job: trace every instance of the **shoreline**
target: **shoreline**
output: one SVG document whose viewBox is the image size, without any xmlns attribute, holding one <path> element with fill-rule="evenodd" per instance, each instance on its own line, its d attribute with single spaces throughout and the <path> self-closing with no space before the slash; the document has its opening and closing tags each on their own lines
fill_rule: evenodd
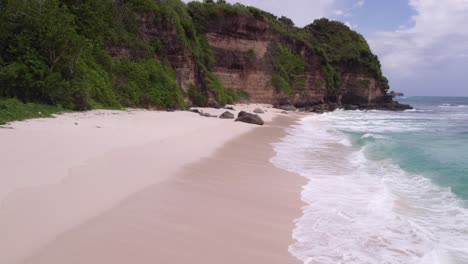
<svg viewBox="0 0 468 264">
<path fill-rule="evenodd" d="M 130 154 L 131 159 L 143 158 L 142 164 L 153 161 L 153 167 L 149 166 L 141 169 L 157 171 L 167 175 L 143 181 L 133 186 L 133 194 L 127 191 L 124 198 L 122 192 L 117 195 L 113 194 L 112 201 L 109 197 L 106 206 L 101 205 L 98 209 L 94 207 L 94 214 L 90 214 L 89 204 L 96 202 L 96 198 L 101 198 L 99 191 L 105 191 L 107 196 L 114 189 L 128 188 L 127 184 L 132 184 L 133 179 L 123 178 L 113 182 L 113 177 L 106 177 L 96 184 L 91 176 L 85 179 L 81 176 L 73 178 L 59 179 L 61 186 L 54 188 L 61 191 L 61 195 L 47 197 L 48 199 L 31 200 L 40 194 L 47 194 L 51 189 L 33 194 L 28 193 L 29 200 L 23 200 L 25 206 L 17 212 L 11 211 L 7 214 L 9 208 L 2 204 L 0 211 L 0 229 L 7 227 L 9 219 L 11 228 L 13 220 L 19 220 L 19 217 L 25 217 L 19 225 L 15 224 L 17 229 L 9 230 L 10 237 L 15 237 L 16 241 L 10 240 L 5 242 L 11 251 L 9 257 L 0 253 L 0 258 L 13 260 L 16 253 L 16 259 L 24 259 L 27 261 L 19 263 L 62 263 L 66 260 L 69 264 L 71 258 L 78 263 L 105 263 L 110 260 L 114 263 L 128 263 L 129 258 L 140 263 L 153 262 L 158 260 L 151 257 L 145 258 L 144 256 L 156 252 L 154 248 L 148 247 L 145 242 L 152 245 L 160 244 L 156 249 L 162 249 L 166 245 L 164 252 L 170 252 L 168 244 L 169 233 L 162 235 L 164 241 L 150 236 L 145 239 L 144 234 L 153 234 L 159 226 L 161 232 L 169 232 L 170 228 L 175 228 L 173 220 L 191 219 L 184 223 L 177 223 L 179 236 L 172 239 L 174 255 L 165 259 L 171 263 L 177 263 L 174 257 L 184 258 L 178 248 L 180 237 L 188 238 L 191 234 L 192 248 L 196 246 L 202 247 L 207 253 L 209 246 L 220 247 L 216 250 L 219 254 L 199 254 L 199 258 L 211 258 L 213 262 L 226 261 L 224 257 L 231 254 L 237 263 L 239 255 L 245 257 L 245 263 L 249 263 L 250 259 L 261 258 L 269 252 L 269 263 L 286 263 L 299 263 L 288 251 L 288 247 L 292 242 L 293 220 L 301 215 L 300 188 L 304 182 L 302 178 L 276 168 L 269 160 L 274 153 L 273 147 L 268 144 L 280 138 L 285 133 L 283 128 L 288 122 L 284 123 L 285 118 L 291 123 L 295 122 L 293 117 L 278 117 L 281 121 L 268 122 L 278 115 L 279 111 L 267 109 L 272 112 L 263 117 L 267 122 L 267 126 L 261 128 L 246 124 L 223 121 L 202 117 L 189 116 L 190 119 L 196 119 L 195 123 L 200 122 L 204 123 L 208 122 L 213 123 L 224 122 L 219 129 L 220 123 L 213 127 L 203 128 L 202 131 L 208 133 L 201 138 L 200 134 L 190 135 L 191 140 L 187 139 L 183 143 L 198 138 L 194 143 L 197 146 L 187 146 L 183 148 L 173 145 L 177 153 L 168 153 L 171 146 L 167 144 L 168 149 L 157 156 L 150 156 L 155 154 L 150 151 L 159 145 L 160 149 L 162 141 L 157 141 L 149 145 L 141 144 L 136 146 L 121 148 L 120 154 L 103 153 L 101 159 L 94 159 L 95 165 L 90 166 L 91 162 L 88 159 L 82 167 L 74 170 L 79 175 L 83 175 L 96 169 L 101 172 L 106 171 L 103 167 L 110 166 L 114 163 L 128 159 Z M 241 179 L 236 177 L 234 168 L 226 172 L 219 167 L 222 162 L 226 168 L 236 164 L 247 172 L 252 169 L 251 176 L 255 176 L 264 170 L 271 171 L 276 175 L 276 179 L 281 179 L 277 184 L 269 186 L 289 196 L 288 201 L 295 200 L 299 203 L 283 204 L 282 210 L 272 209 L 272 205 L 264 197 L 280 199 L 275 193 L 262 188 L 261 184 L 266 182 L 265 175 Z M 194 229 L 194 225 L 198 226 L 197 230 L 212 229 L 216 227 L 218 231 L 224 230 L 226 235 L 233 235 L 232 230 L 240 231 L 242 235 L 234 236 L 232 241 L 220 243 L 223 236 L 211 233 L 212 237 L 208 239 L 209 235 L 200 236 L 201 232 L 194 230 L 187 232 L 190 228 Z M 77 201 L 69 200 L 48 204 L 52 198 L 68 197 L 62 192 L 73 191 L 73 188 L 64 188 L 64 186 L 77 187 L 82 191 L 94 185 L 99 185 L 85 192 L 91 191 L 90 197 L 82 197 L 80 193 L 73 193 L 73 199 L 78 199 Z M 134 215 L 132 210 L 137 209 L 141 206 L 154 206 L 159 203 L 159 207 L 155 208 L 161 212 L 171 212 L 179 217 L 173 218 L 167 216 L 171 221 L 164 221 L 158 218 L 159 214 L 154 211 L 147 212 L 142 210 L 140 215 Z M 237 218 L 231 213 L 216 208 L 221 208 L 223 203 L 232 203 L 238 212 L 245 212 L 244 216 L 255 215 L 252 219 Z M 195 207 L 191 206 L 185 210 L 181 210 L 189 205 L 182 201 L 184 195 L 189 197 L 185 200 L 194 201 L 198 199 L 204 202 L 199 205 L 199 211 L 193 211 Z M 26 239 L 36 235 L 43 236 L 41 241 L 37 241 L 34 247 L 32 242 L 25 247 L 29 250 L 19 249 Z M 65 219 L 68 225 L 64 225 L 63 219 L 54 219 L 65 217 L 56 213 L 52 209 L 57 210 L 61 214 L 78 209 L 74 219 Z M 249 152 L 255 153 L 256 157 L 250 157 L 254 160 L 262 157 L 265 163 L 244 159 L 248 157 L 245 152 L 239 158 L 239 153 L 249 148 Z M 225 225 L 214 223 L 212 218 L 206 216 L 211 213 L 228 220 Z M 265 245 L 256 251 L 246 248 L 247 244 L 253 246 L 261 243 L 252 243 L 252 241 L 263 241 Z M 145 233 L 137 235 L 139 229 L 144 230 L 144 226 L 138 227 L 131 224 L 140 221 L 149 225 Z M 172 164 L 164 164 L 166 168 L 162 170 L 157 165 L 164 162 L 167 155 L 172 156 Z M 194 171 L 206 172 L 212 170 L 212 174 L 208 173 L 196 176 L 196 180 L 186 174 Z M 196 190 L 208 188 L 210 196 L 197 196 Z M 250 198 L 244 195 L 232 200 L 238 190 L 249 193 Z M 266 215 L 273 216 L 279 224 L 274 224 L 267 219 L 259 220 Z M 53 227 L 57 230 L 40 229 L 47 225 L 53 225 L 57 223 L 60 228 Z M 270 238 L 265 240 L 260 231 L 265 223 L 271 227 L 264 230 L 263 235 Z M 177 206 L 170 206 L 164 203 L 169 198 L 173 200 Z M 224 155 L 238 155 L 236 158 L 220 160 Z M 204 204 L 211 201 L 215 203 L 209 211 Z M 193 212 L 190 218 L 178 215 L 184 212 Z M 176 135 L 169 143 L 182 143 Z M 12 199 L 13 204 L 7 200 L 6 204 L 18 206 L 17 199 Z M 263 136 L 253 136 L 256 140 L 247 144 L 241 142 L 247 142 L 254 134 Z M 129 170 L 118 171 L 113 171 L 118 174 L 133 173 Z M 297 189 L 287 191 L 284 187 L 289 184 Z M 258 211 L 264 206 L 266 207 L 264 214 L 258 215 Z M 259 234 L 253 235 L 240 230 L 250 230 Z M 116 250 L 121 245 L 128 245 L 132 242 L 136 244 Z M 196 256 L 192 256 L 180 262 L 192 261 Z M 124 221 L 132 216 L 139 217 L 133 221 Z M 149 219 L 158 219 L 156 227 Z M 62 211 L 62 206 L 71 206 L 69 210 Z M 204 149 L 195 153 L 189 154 L 194 149 Z M 47 213 L 51 214 L 53 221 L 46 218 Z M 203 142 L 204 137 L 215 142 Z M 48 231 L 49 233 L 47 237 L 39 233 Z M 16 242 L 16 248 L 11 246 L 9 242 Z M 223 111 L 223 109 L 219 110 L 209 109 L 210 112 Z M 16 236 L 15 231 L 19 231 L 23 235 Z M 255 106 L 243 106 L 241 110 Z M 178 115 L 193 115 L 193 113 L 184 113 Z M 295 213 L 285 214 L 284 210 Z M 184 157 L 181 151 L 186 152 L 185 155 L 190 157 Z M 178 168 L 178 164 L 182 164 L 184 168 Z M 250 189 L 244 189 L 248 185 L 252 185 Z M 26 230 L 20 230 L 19 227 L 26 227 Z M 236 188 L 229 185 L 237 183 Z M 227 172 L 228 176 L 219 176 Z M 211 175 L 218 170 L 218 175 Z M 195 216 L 201 217 L 196 222 Z M 225 190 L 216 192 L 217 188 Z M 80 209 L 82 203 L 87 205 Z M 25 251 L 20 258 L 21 250 Z M 182 155 L 182 159 L 174 158 Z M 116 201 L 116 196 L 122 197 Z M 256 207 L 251 203 L 257 202 Z M 141 198 L 148 194 L 148 198 Z M 115 213 L 119 217 L 112 217 Z M 3 217 L 10 215 L 10 219 Z M 280 255 L 280 248 L 284 249 Z M 167 167 L 176 167 L 171 170 Z M 180 193 L 182 187 L 185 191 Z M 41 211 L 39 214 L 33 210 Z M 86 260 L 82 259 L 87 257 L 91 258 Z M 112 206 L 117 201 L 117 206 Z M 81 218 L 76 218 L 81 213 Z M 259 143 L 263 146 L 259 149 Z M 133 169 L 135 166 L 127 166 Z M 138 174 L 138 170 L 132 172 Z M 290 180 L 284 180 L 286 176 Z M 277 226 L 273 230 L 271 226 Z M 80 185 L 76 183 L 87 183 Z M 223 133 L 223 130 L 230 133 Z M 162 258 L 161 254 L 156 255 Z M 211 262 L 208 259 L 204 262 Z M 31 218 L 36 220 L 31 222 Z M 241 227 L 246 224 L 246 228 Z M 111 233 L 110 228 L 114 228 Z M 191 254 L 186 253 L 186 257 Z M 120 251 L 123 255 L 119 256 Z M 36 123 L 41 121 L 32 121 Z M 137 261 L 139 257 L 143 258 Z M 133 250 L 136 252 L 128 252 Z"/>
</svg>

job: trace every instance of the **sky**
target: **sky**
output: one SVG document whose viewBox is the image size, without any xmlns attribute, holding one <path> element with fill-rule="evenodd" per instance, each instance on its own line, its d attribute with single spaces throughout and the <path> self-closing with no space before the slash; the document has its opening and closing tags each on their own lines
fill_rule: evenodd
<svg viewBox="0 0 468 264">
<path fill-rule="evenodd" d="M 468 96 L 468 0 L 227 0 L 231 3 L 239 2 L 246 5 L 251 5 L 270 12 L 278 16 L 284 15 L 292 19 L 297 26 L 304 26 L 311 23 L 315 19 L 323 17 L 341 21 L 364 36 L 368 41 L 374 53 L 378 55 L 382 65 L 383 72 L 390 81 L 391 90 L 403 92 L 407 95 L 458 96 Z"/>
</svg>

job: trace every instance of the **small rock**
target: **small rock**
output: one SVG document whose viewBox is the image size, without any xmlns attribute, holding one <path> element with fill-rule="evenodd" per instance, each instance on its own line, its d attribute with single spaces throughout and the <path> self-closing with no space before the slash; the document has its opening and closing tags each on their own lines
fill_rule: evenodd
<svg viewBox="0 0 468 264">
<path fill-rule="evenodd" d="M 234 121 L 238 122 L 242 122 L 259 125 L 264 125 L 264 122 L 260 116 L 256 114 L 248 113 L 244 111 L 242 111 L 238 114 L 238 118 Z"/>
<path fill-rule="evenodd" d="M 213 117 L 214 118 L 219 116 L 216 115 L 212 115 L 209 113 L 200 113 L 201 116 L 208 117 Z"/>
<path fill-rule="evenodd" d="M 262 109 L 258 108 L 257 107 L 254 111 L 254 113 L 261 114 L 265 113 L 264 112 Z"/>
<path fill-rule="evenodd" d="M 294 111 L 297 109 L 292 105 L 276 105 L 275 108 L 287 111 Z"/>
<path fill-rule="evenodd" d="M 78 125 L 78 123 L 76 122 L 73 124 Z"/>
<path fill-rule="evenodd" d="M 283 111 L 280 113 L 284 114 L 288 114 L 288 112 L 287 111 Z"/>
<path fill-rule="evenodd" d="M 101 128 L 101 126 L 96 126 L 96 128 Z"/>
<path fill-rule="evenodd" d="M 190 113 L 191 112 L 200 114 L 202 112 L 198 109 L 189 109 Z"/>
<path fill-rule="evenodd" d="M 232 106 L 228 106 L 224 108 L 227 110 L 230 110 L 235 111 L 235 110 Z"/>
<path fill-rule="evenodd" d="M 221 109 L 222 108 L 220 104 L 218 102 L 214 101 L 212 103 L 211 101 L 208 105 L 209 107 L 217 109 Z"/>
<path fill-rule="evenodd" d="M 0 120 L 0 127 L 1 125 L 5 125 L 8 124 L 4 121 Z"/>
<path fill-rule="evenodd" d="M 236 116 L 232 113 L 228 111 L 225 112 L 219 116 L 219 118 L 224 119 L 234 119 L 235 117 Z"/>
<path fill-rule="evenodd" d="M 354 105 L 345 105 L 344 108 L 346 110 L 357 110 L 360 108 L 358 106 Z"/>
</svg>

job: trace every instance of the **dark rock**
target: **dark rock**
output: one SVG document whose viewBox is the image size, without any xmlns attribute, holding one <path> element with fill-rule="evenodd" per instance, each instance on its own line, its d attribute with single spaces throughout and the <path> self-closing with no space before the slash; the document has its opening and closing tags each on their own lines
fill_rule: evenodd
<svg viewBox="0 0 468 264">
<path fill-rule="evenodd" d="M 353 105 L 345 105 L 344 108 L 346 110 L 358 110 L 359 108 L 359 106 Z"/>
<path fill-rule="evenodd" d="M 209 107 L 217 109 L 221 109 L 222 107 L 218 102 L 214 101 L 212 103 L 211 101 L 208 105 L 208 107 Z"/>
<path fill-rule="evenodd" d="M 238 114 L 238 118 L 234 121 L 238 122 L 242 122 L 259 125 L 264 125 L 264 122 L 260 116 L 256 114 L 248 113 L 244 111 L 242 111 Z"/>
<path fill-rule="evenodd" d="M 235 111 L 235 109 L 233 107 L 229 106 L 224 108 L 227 110 L 230 110 Z"/>
<path fill-rule="evenodd" d="M 200 114 L 202 112 L 198 109 L 189 109 L 190 113 L 191 112 Z"/>
<path fill-rule="evenodd" d="M 73 124 L 78 125 L 78 123 L 76 122 Z"/>
<path fill-rule="evenodd" d="M 212 115 L 209 113 L 200 113 L 201 116 L 207 117 L 211 117 L 214 118 L 219 116 L 216 115 Z"/>
<path fill-rule="evenodd" d="M 224 119 L 234 119 L 235 117 L 236 116 L 232 113 L 228 111 L 225 112 L 219 116 L 219 118 Z"/>
<path fill-rule="evenodd" d="M 292 105 L 275 105 L 274 108 L 275 108 L 287 111 L 295 111 L 296 109 L 297 108 Z"/>
<path fill-rule="evenodd" d="M 254 110 L 254 113 L 261 114 L 265 113 L 262 109 L 258 108 Z"/>
<path fill-rule="evenodd" d="M 280 113 L 284 114 L 288 114 L 288 112 L 287 111 L 283 111 Z"/>
<path fill-rule="evenodd" d="M 405 104 L 400 104 L 400 103 L 396 101 L 391 101 L 393 102 L 380 104 L 375 107 L 369 107 L 372 109 L 382 110 L 395 111 L 401 111 L 413 109 L 414 108 L 409 105 Z"/>
</svg>

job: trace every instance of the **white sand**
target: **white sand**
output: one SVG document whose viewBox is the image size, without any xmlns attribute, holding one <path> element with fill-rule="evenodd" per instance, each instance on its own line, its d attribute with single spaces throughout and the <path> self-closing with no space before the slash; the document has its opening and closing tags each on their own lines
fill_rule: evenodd
<svg viewBox="0 0 468 264">
<path fill-rule="evenodd" d="M 54 119 L 39 119 L 11 123 L 12 129 L 0 129 L 0 263 L 14 264 L 27 257 L 65 232 L 116 206 L 125 198 L 152 185 L 167 179 L 181 171 L 182 167 L 211 155 L 226 142 L 257 127 L 253 125 L 215 118 L 206 118 L 190 112 L 160 112 L 139 110 L 123 111 L 100 111 L 81 113 L 70 113 L 61 115 Z M 269 111 L 261 116 L 268 122 L 281 111 L 261 105 L 234 106 L 238 110 L 252 110 L 258 107 Z M 226 110 L 206 109 L 210 114 L 220 114 Z"/>
</svg>

